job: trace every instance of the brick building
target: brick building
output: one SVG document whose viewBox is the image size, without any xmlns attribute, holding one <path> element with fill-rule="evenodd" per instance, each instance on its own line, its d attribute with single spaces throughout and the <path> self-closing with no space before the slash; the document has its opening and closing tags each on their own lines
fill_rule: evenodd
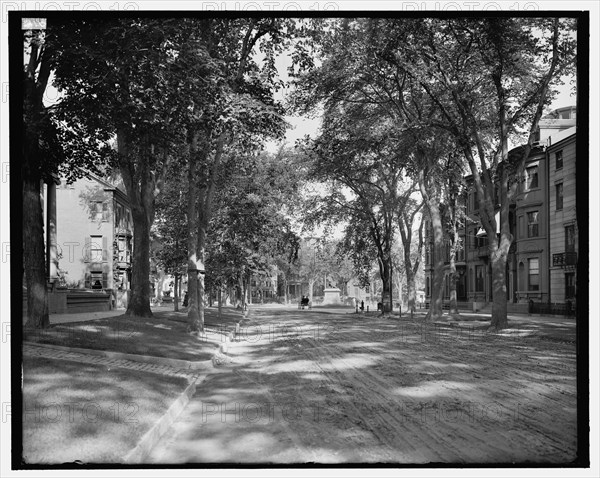
<svg viewBox="0 0 600 478">
<path fill-rule="evenodd" d="M 540 121 L 537 141 L 526 160 L 523 177 L 518 178 L 518 193 L 509 210 L 510 230 L 514 237 L 507 260 L 506 278 L 508 309 L 514 312 L 527 312 L 530 302 L 537 304 L 566 304 L 570 307 L 574 304 L 576 291 L 576 271 L 578 247 L 578 237 L 576 219 L 576 126 L 576 111 L 573 106 L 554 111 Z M 476 192 L 470 187 L 467 194 L 462 200 L 469 220 L 460 234 L 464 248 L 458 252 L 455 260 L 457 275 L 457 299 L 461 308 L 471 310 L 485 308 L 493 300 L 491 266 L 488 259 L 487 240 L 478 220 L 478 204 Z M 433 271 L 433 242 L 429 227 L 427 227 L 424 265 L 426 278 L 426 302 L 431 301 L 431 279 Z M 450 292 L 448 276 L 450 255 L 448 246 L 444 254 L 445 270 L 444 299 L 449 300 Z M 521 147 L 512 149 L 508 154 L 518 154 Z"/>
</svg>

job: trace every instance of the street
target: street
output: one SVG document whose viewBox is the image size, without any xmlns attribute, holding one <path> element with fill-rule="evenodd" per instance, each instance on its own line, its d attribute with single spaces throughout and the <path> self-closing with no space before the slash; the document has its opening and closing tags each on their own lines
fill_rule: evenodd
<svg viewBox="0 0 600 478">
<path fill-rule="evenodd" d="M 498 335 L 473 327 L 439 324 L 424 326 L 415 320 L 383 318 L 375 314 L 356 314 L 350 308 L 299 310 L 288 308 L 256 308 L 229 348 L 227 360 L 200 384 L 191 402 L 151 453 L 151 463 L 406 463 L 564 463 L 576 458 L 576 371 L 574 325 L 554 335 L 542 321 L 524 320 Z"/>
</svg>

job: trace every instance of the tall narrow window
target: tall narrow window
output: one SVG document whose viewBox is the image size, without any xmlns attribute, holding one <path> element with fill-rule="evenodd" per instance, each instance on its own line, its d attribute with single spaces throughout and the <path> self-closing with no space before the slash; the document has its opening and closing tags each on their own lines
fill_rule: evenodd
<svg viewBox="0 0 600 478">
<path fill-rule="evenodd" d="M 575 298 L 576 294 L 576 292 L 575 273 L 566 273 L 565 276 L 565 298 L 567 299 L 571 299 Z"/>
<path fill-rule="evenodd" d="M 518 236 L 521 238 L 525 237 L 524 236 L 524 216 L 519 216 L 518 221 Z"/>
<path fill-rule="evenodd" d="M 565 252 L 575 252 L 575 227 L 574 225 L 570 225 L 565 227 Z"/>
<path fill-rule="evenodd" d="M 539 233 L 539 225 L 538 221 L 539 211 L 527 212 L 528 224 L 528 237 L 538 237 Z"/>
<path fill-rule="evenodd" d="M 527 190 L 533 189 L 538 187 L 538 167 L 536 164 L 535 166 L 531 166 L 527 168 L 526 169 L 526 186 Z"/>
<path fill-rule="evenodd" d="M 528 272 L 528 285 L 529 285 L 528 289 L 531 291 L 538 291 L 540 282 L 539 273 L 539 258 L 531 258 L 533 259 L 528 259 L 528 263 L 529 267 Z"/>
<path fill-rule="evenodd" d="M 92 203 L 91 207 L 91 211 L 92 221 L 97 222 L 101 221 L 103 218 L 103 202 L 101 201 L 96 201 Z"/>
<path fill-rule="evenodd" d="M 102 262 L 103 258 L 103 250 L 102 246 L 103 242 L 103 237 L 99 235 L 100 236 L 90 236 L 90 260 L 93 262 Z"/>
<path fill-rule="evenodd" d="M 476 282 L 475 291 L 478 292 L 483 292 L 484 290 L 484 266 L 478 264 L 475 268 Z"/>
<path fill-rule="evenodd" d="M 560 183 L 555 185 L 556 200 L 556 210 L 562 210 L 563 208 L 563 183 Z"/>
<path fill-rule="evenodd" d="M 563 152 L 562 150 L 555 152 L 555 168 L 557 169 L 561 169 L 563 166 Z"/>
</svg>

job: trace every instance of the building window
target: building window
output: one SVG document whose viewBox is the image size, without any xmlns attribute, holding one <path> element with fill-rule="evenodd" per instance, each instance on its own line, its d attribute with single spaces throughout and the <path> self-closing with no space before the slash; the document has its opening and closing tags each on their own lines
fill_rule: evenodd
<svg viewBox="0 0 600 478">
<path fill-rule="evenodd" d="M 475 276 L 476 274 L 475 283 L 475 291 L 478 292 L 483 292 L 484 290 L 484 266 L 482 265 L 478 265 L 476 266 L 475 267 Z"/>
<path fill-rule="evenodd" d="M 539 284 L 540 280 L 539 275 L 539 258 L 533 258 L 528 260 L 528 266 L 529 264 L 528 272 L 529 276 L 528 277 L 528 290 L 533 291 L 539 291 Z"/>
<path fill-rule="evenodd" d="M 565 252 L 575 252 L 575 227 L 574 225 L 570 225 L 565 227 Z"/>
<path fill-rule="evenodd" d="M 464 262 L 465 260 L 464 240 L 461 240 L 461 242 L 457 244 L 456 260 L 459 262 Z"/>
<path fill-rule="evenodd" d="M 527 168 L 526 169 L 526 186 L 527 190 L 533 189 L 538 187 L 538 167 L 536 164 L 535 166 L 531 166 Z"/>
<path fill-rule="evenodd" d="M 100 289 L 105 288 L 105 284 L 103 282 L 103 272 L 101 271 L 91 271 L 90 278 L 90 287 L 93 289 Z"/>
<path fill-rule="evenodd" d="M 102 246 L 103 240 L 102 236 L 90 236 L 90 249 L 89 247 L 90 255 L 90 260 L 93 262 L 102 262 L 103 258 L 103 250 Z"/>
<path fill-rule="evenodd" d="M 520 238 L 523 238 L 524 236 L 524 218 L 523 216 L 519 216 L 518 221 L 518 234 Z"/>
<path fill-rule="evenodd" d="M 555 166 L 557 170 L 562 168 L 563 166 L 563 152 L 562 150 L 555 152 Z"/>
<path fill-rule="evenodd" d="M 102 208 L 103 202 L 101 201 L 94 201 L 91 206 L 92 212 L 91 217 L 92 215 L 92 221 L 98 222 L 102 220 Z"/>
<path fill-rule="evenodd" d="M 563 208 L 563 183 L 560 183 L 555 185 L 556 200 L 556 210 L 562 210 Z"/>
<path fill-rule="evenodd" d="M 471 268 L 469 268 L 468 273 L 468 277 L 469 291 L 474 291 L 474 278 L 473 269 Z"/>
<path fill-rule="evenodd" d="M 538 237 L 539 233 L 539 223 L 538 221 L 539 211 L 527 212 L 528 224 L 528 238 L 534 237 Z"/>
<path fill-rule="evenodd" d="M 570 272 L 572 273 L 566 273 L 565 276 L 565 298 L 568 299 L 574 299 L 576 296 L 575 273 Z"/>
</svg>

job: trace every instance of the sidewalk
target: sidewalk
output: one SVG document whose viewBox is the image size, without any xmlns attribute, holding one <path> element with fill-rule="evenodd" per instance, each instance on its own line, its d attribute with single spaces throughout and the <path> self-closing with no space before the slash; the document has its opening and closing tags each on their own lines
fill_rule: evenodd
<svg viewBox="0 0 600 478">
<path fill-rule="evenodd" d="M 23 345 L 23 355 L 30 357 L 41 357 L 45 359 L 50 359 L 65 360 L 85 364 L 92 364 L 105 366 L 109 370 L 112 368 L 119 368 L 185 378 L 189 381 L 195 381 L 201 374 L 202 370 L 186 369 L 179 369 L 166 364 L 156 363 L 150 363 L 116 358 L 112 358 L 108 356 L 69 350 L 63 350 L 51 347 L 40 346 L 27 343 Z"/>
<path fill-rule="evenodd" d="M 237 328 L 232 322 L 243 318 L 223 313 L 222 327 L 212 331 L 223 338 L 191 335 L 186 331 L 187 323 L 184 312 L 177 313 L 163 309 L 154 310 L 154 320 L 141 320 L 124 316 L 125 309 L 92 313 L 54 314 L 49 317 L 52 327 L 39 334 L 37 343 L 23 342 L 24 383 L 23 396 L 28 408 L 28 420 L 24 425 L 24 459 L 30 464 L 73 462 L 141 463 L 184 409 L 196 390 L 209 374 L 222 372 L 216 368 L 223 360 L 226 348 Z M 75 441 L 59 444 L 66 437 L 78 437 Z M 135 347 L 138 341 L 144 347 Z M 183 360 L 182 353 L 190 356 Z"/>
<path fill-rule="evenodd" d="M 107 318 L 120 316 L 125 313 L 125 309 L 115 309 L 110 311 L 79 313 L 50 314 L 49 317 L 51 325 L 77 322 L 90 321 Z"/>
</svg>

